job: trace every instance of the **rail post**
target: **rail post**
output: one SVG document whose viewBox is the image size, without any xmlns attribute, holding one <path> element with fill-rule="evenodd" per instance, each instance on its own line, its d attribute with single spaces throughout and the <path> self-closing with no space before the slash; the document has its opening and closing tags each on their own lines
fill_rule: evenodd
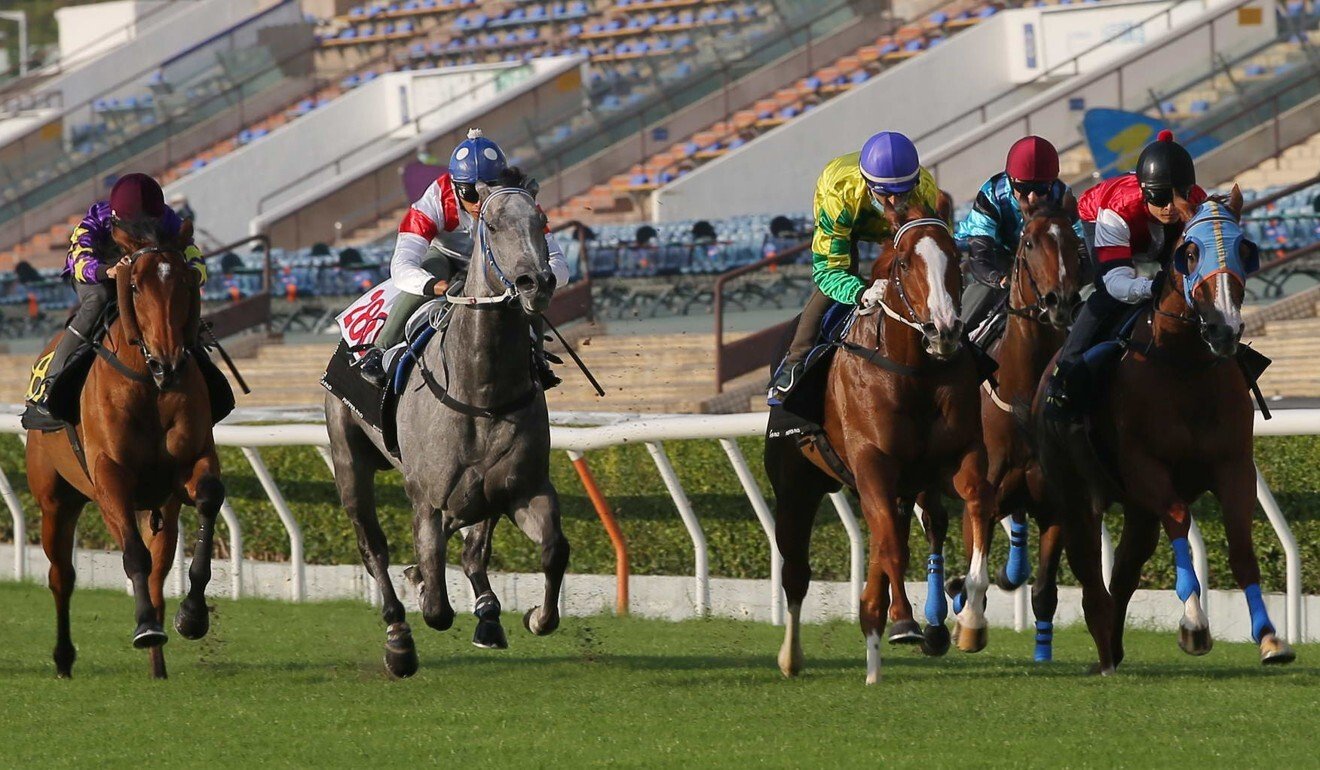
<svg viewBox="0 0 1320 770">
<path fill-rule="evenodd" d="M 305 597 L 305 585 L 303 543 L 300 528 L 291 510 L 265 464 L 258 450 L 253 447 L 241 447 L 242 452 L 249 463 L 280 518 L 290 538 L 291 600 L 300 603 Z"/>
<path fill-rule="evenodd" d="M 707 545 L 702 528 L 662 446 L 658 441 L 649 441 L 645 444 L 667 488 L 692 541 L 695 554 L 695 586 L 694 607 L 696 616 L 703 617 L 708 616 L 710 593 Z"/>
<path fill-rule="evenodd" d="M 599 489 L 583 454 L 570 449 L 567 454 L 577 473 L 589 498 L 609 537 L 615 553 L 616 565 L 616 599 L 615 610 L 617 615 L 624 616 L 629 615 L 630 605 L 629 589 L 630 585 L 630 565 L 625 538 L 606 499 Z"/>
<path fill-rule="evenodd" d="M 839 491 L 830 494 L 830 498 L 846 531 L 849 540 L 850 558 L 850 596 L 851 604 L 848 613 L 850 619 L 857 620 L 861 596 L 863 588 L 866 557 L 860 526 L 845 493 Z"/>
<path fill-rule="evenodd" d="M 784 601 L 782 589 L 782 558 L 778 550 L 775 532 L 775 522 L 764 497 L 742 453 L 735 440 L 730 438 L 720 438 L 719 442 L 726 453 L 762 527 L 768 539 L 771 560 L 770 569 L 770 606 L 771 624 L 776 625 L 784 625 Z"/>
</svg>

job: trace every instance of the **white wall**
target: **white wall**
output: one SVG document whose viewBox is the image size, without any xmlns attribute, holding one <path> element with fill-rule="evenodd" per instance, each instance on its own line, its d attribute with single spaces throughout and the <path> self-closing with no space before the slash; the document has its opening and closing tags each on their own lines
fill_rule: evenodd
<svg viewBox="0 0 1320 770">
<path fill-rule="evenodd" d="M 914 137 L 925 162 L 940 148 L 1018 110 L 1058 82 L 1052 77 L 1019 87 L 1014 85 L 1035 76 L 1026 67 L 1025 23 L 1048 31 L 1048 41 L 1036 33 L 1037 53 L 1034 71 L 1038 74 L 1094 47 L 1099 30 L 1121 31 L 1122 19 L 1134 24 L 1176 5 L 1178 16 L 1202 17 L 1203 0 L 1166 1 L 1112 5 L 1090 5 L 1057 9 L 1022 9 L 1005 12 L 890 70 L 785 126 L 768 133 L 657 191 L 653 196 L 653 218 L 659 222 L 758 213 L 806 212 L 810 209 L 813 182 L 828 159 L 858 148 L 874 132 L 885 129 L 902 131 Z M 956 173 L 941 165 L 939 182 L 963 199 L 1001 165 L 1008 146 L 1025 132 L 1018 125 L 1014 137 L 993 136 L 989 142 L 967 148 L 957 164 L 956 182 L 945 182 Z M 1164 17 L 1076 62 L 1083 72 L 1143 49 L 1138 43 L 1169 34 Z M 1032 131 L 1053 139 L 1075 134 L 1080 112 Z M 1218 42 L 1245 38 L 1234 17 L 1217 26 Z M 1266 22 L 1246 33 L 1254 39 L 1273 34 L 1272 10 L 1265 10 Z M 1127 94 L 1145 97 L 1140 78 L 1129 78 Z M 1181 67 L 1205 66 L 1206 54 L 1181 60 Z M 1171 68 L 1161 60 L 1159 77 L 1167 78 Z M 994 98 L 983 115 L 974 109 Z M 967 192 L 965 176 L 978 179 Z M 1106 104 L 1099 98 L 1087 106 Z M 1070 134 L 1058 124 L 1067 122 Z"/>
<path fill-rule="evenodd" d="M 524 86 L 558 76 L 567 67 L 578 66 L 575 59 L 557 58 L 534 61 L 533 65 L 495 64 L 386 74 L 348 93 L 308 115 L 286 124 L 268 135 L 169 185 L 166 194 L 183 193 L 197 212 L 203 228 L 225 243 L 248 236 L 251 220 L 285 202 L 338 183 L 344 176 L 380 167 L 383 156 L 422 135 L 438 130 L 447 130 L 478 115 L 519 90 L 500 78 L 515 70 L 524 70 Z M 262 205 L 263 200 L 295 181 L 294 185 Z M 404 102 L 412 122 L 404 125 Z M 331 162 L 347 154 L 341 164 Z"/>
<path fill-rule="evenodd" d="M 95 4 L 57 8 L 54 13 L 58 28 L 61 67 L 68 70 L 134 38 L 140 18 L 145 29 L 172 13 L 183 9 L 182 4 L 174 3 L 175 8 L 165 9 L 172 4 L 167 0 L 114 0 Z"/>
<path fill-rule="evenodd" d="M 1173 85 L 1189 81 L 1217 63 L 1217 57 L 1244 53 L 1276 37 L 1273 3 L 1268 0 L 1232 0 L 1211 8 L 1210 14 L 1223 14 L 1211 27 L 1204 24 L 1205 19 L 1188 21 L 1161 35 L 1139 50 L 1131 51 L 1105 67 L 1061 83 L 1043 93 L 958 138 L 931 149 L 923 147 L 923 162 L 934 172 L 941 186 L 960 200 L 967 200 L 987 177 L 1001 169 L 1003 155 L 1014 140 L 1029 133 L 1045 136 L 1063 150 L 1082 142 L 1081 122 L 1084 110 L 1098 106 L 1140 111 L 1149 102 L 1151 90 L 1161 92 Z M 1244 8 L 1250 12 L 1244 16 L 1237 12 Z M 1261 14 L 1249 13 L 1258 8 Z"/>
</svg>

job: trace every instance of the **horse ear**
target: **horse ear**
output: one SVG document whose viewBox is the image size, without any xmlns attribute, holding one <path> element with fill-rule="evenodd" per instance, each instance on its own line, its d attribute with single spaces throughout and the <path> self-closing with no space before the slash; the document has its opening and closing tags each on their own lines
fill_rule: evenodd
<svg viewBox="0 0 1320 770">
<path fill-rule="evenodd" d="M 138 244 L 126 230 L 118 226 L 111 226 L 111 238 L 124 254 L 130 254 L 138 249 Z"/>
<path fill-rule="evenodd" d="M 181 248 L 185 248 L 192 243 L 194 235 L 194 226 L 192 220 L 184 220 L 175 239 L 177 245 Z"/>
<path fill-rule="evenodd" d="M 1060 207 L 1065 214 L 1074 219 L 1078 216 L 1077 205 L 1077 199 L 1074 193 L 1069 188 L 1060 202 Z"/>
<path fill-rule="evenodd" d="M 1239 185 L 1235 183 L 1232 188 L 1227 205 L 1233 213 L 1235 217 L 1240 217 L 1243 206 L 1243 197 Z"/>
<path fill-rule="evenodd" d="M 1185 223 L 1191 221 L 1195 215 L 1196 209 L 1189 201 L 1174 197 L 1174 209 L 1178 212 L 1181 222 Z"/>
<path fill-rule="evenodd" d="M 938 218 L 947 223 L 952 223 L 954 205 L 952 196 L 948 192 L 940 189 L 937 197 L 936 214 Z"/>
<path fill-rule="evenodd" d="M 891 235 L 897 233 L 904 223 L 897 210 L 892 204 L 888 196 L 884 196 L 881 200 L 885 216 L 890 225 Z"/>
<path fill-rule="evenodd" d="M 489 195 L 492 189 L 486 182 L 478 181 L 475 185 L 475 189 L 477 190 L 479 202 L 484 202 Z"/>
<path fill-rule="evenodd" d="M 540 187 L 539 182 L 535 179 L 529 176 L 525 180 L 523 187 L 534 199 L 537 197 Z"/>
<path fill-rule="evenodd" d="M 1176 248 L 1173 255 L 1174 266 L 1177 272 L 1185 276 L 1189 275 L 1192 268 L 1198 255 L 1195 242 L 1187 241 Z"/>
</svg>

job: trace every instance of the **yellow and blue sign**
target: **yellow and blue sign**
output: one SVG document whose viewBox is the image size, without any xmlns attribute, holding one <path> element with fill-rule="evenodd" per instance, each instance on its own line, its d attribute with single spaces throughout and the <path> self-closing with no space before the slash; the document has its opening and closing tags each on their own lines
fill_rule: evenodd
<svg viewBox="0 0 1320 770">
<path fill-rule="evenodd" d="M 1143 114 L 1105 108 L 1094 108 L 1086 111 L 1083 118 L 1083 131 L 1092 154 L 1096 166 L 1103 178 L 1111 178 L 1133 170 L 1141 150 L 1156 138 L 1159 131 L 1168 127 L 1164 121 Z M 1219 145 L 1219 140 L 1209 135 L 1196 137 L 1188 141 L 1179 136 L 1178 139 L 1194 158 L 1207 152 Z"/>
</svg>

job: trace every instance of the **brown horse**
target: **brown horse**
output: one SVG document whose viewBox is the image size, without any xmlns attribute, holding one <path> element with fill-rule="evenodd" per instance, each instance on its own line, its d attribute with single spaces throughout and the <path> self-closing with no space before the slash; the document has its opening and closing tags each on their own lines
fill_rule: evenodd
<svg viewBox="0 0 1320 770">
<path fill-rule="evenodd" d="M 1025 515 L 1030 514 L 1039 524 L 1043 544 L 1038 576 L 1031 593 L 1037 621 L 1035 660 L 1048 661 L 1052 654 L 1052 620 L 1057 604 L 1057 582 L 1059 523 L 1040 502 L 1043 495 L 1041 472 L 1018 415 L 1028 412 L 1039 379 L 1064 340 L 1079 302 L 1079 290 L 1084 283 L 1081 243 L 1072 228 L 1066 210 L 1042 210 L 1026 222 L 1011 266 L 1006 328 L 1002 337 L 988 351 L 999 363 L 996 389 L 987 380 L 982 387 L 982 422 L 988 461 L 988 480 L 995 490 L 999 516 L 1011 515 L 1009 560 L 997 573 L 996 582 L 1003 590 L 1014 590 L 1025 583 L 1030 573 Z"/>
<path fill-rule="evenodd" d="M 57 640 L 53 656 L 59 678 L 70 677 L 76 651 L 70 637 L 69 607 L 75 581 L 73 558 L 76 523 L 86 502 L 96 501 L 108 529 L 123 552 L 123 564 L 136 600 L 134 647 L 149 649 L 152 676 L 165 678 L 164 581 L 173 563 L 181 503 L 197 506 L 200 522 L 188 594 L 179 607 L 174 626 L 186 638 L 199 639 L 209 630 L 209 618 L 204 593 L 208 581 L 215 520 L 224 499 L 206 385 L 197 365 L 189 365 L 189 343 L 196 339 L 201 305 L 197 276 L 181 255 L 191 238 L 190 223 L 176 238 L 162 239 L 114 228 L 114 239 L 130 261 L 116 276 L 119 317 L 112 325 L 90 370 L 80 398 L 81 421 L 74 432 L 83 456 L 79 457 L 69 433 L 29 431 L 26 457 L 29 485 L 43 513 L 42 544 L 50 562 L 49 583 L 57 609 Z"/>
<path fill-rule="evenodd" d="M 1155 551 L 1162 525 L 1175 554 L 1177 596 L 1185 604 L 1179 632 L 1179 647 L 1193 656 L 1208 653 L 1212 643 L 1188 544 L 1191 503 L 1208 491 L 1214 494 L 1222 507 L 1232 572 L 1246 597 L 1263 664 L 1286 663 L 1296 658 L 1290 646 L 1276 635 L 1260 593 L 1258 564 L 1252 545 L 1251 521 L 1255 503 L 1256 473 L 1253 457 L 1253 412 L 1248 382 L 1236 359 L 1242 330 L 1241 305 L 1246 277 L 1258 262 L 1253 245 L 1244 239 L 1238 220 L 1243 200 L 1236 185 L 1227 199 L 1212 198 L 1195 210 L 1181 209 L 1185 230 L 1153 307 L 1141 312 L 1134 334 L 1090 418 L 1092 442 L 1039 421 L 1042 388 L 1037 394 L 1041 462 L 1051 499 L 1065 519 L 1065 544 L 1070 564 L 1083 586 L 1083 608 L 1099 657 L 1095 671 L 1109 674 L 1124 659 L 1123 634 L 1127 605 L 1139 581 L 1142 567 Z M 1122 503 L 1125 520 L 1108 590 L 1100 572 L 1100 516 L 1113 500 Z"/>
<path fill-rule="evenodd" d="M 975 362 L 963 346 L 957 305 L 961 284 L 956 248 L 947 225 L 947 211 L 937 220 L 922 212 L 899 213 L 886 209 L 894 235 L 873 267 L 872 278 L 883 289 L 882 314 L 856 316 L 827 377 L 823 425 L 828 440 L 852 476 L 870 532 L 869 571 L 858 613 L 867 651 L 867 683 L 879 681 L 880 639 L 888 618 L 893 621 L 889 643 L 920 643 L 929 654 L 944 654 L 949 644 L 941 573 L 926 608 L 929 623 L 924 634 L 913 618 L 904 583 L 909 555 L 908 541 L 913 501 L 923 497 L 923 521 L 940 574 L 948 516 L 937 501 L 947 489 L 965 501 L 965 534 L 972 565 L 967 583 L 971 600 L 959 618 L 958 647 L 975 652 L 985 646 L 984 594 L 989 582 L 986 565 L 987 528 L 993 514 L 994 496 L 986 480 L 986 456 L 982 441 Z M 799 633 L 802 604 L 810 579 L 808 556 L 812 524 L 823 495 L 840 489 L 841 480 L 812 444 L 781 437 L 767 441 L 765 464 L 776 495 L 776 540 L 784 561 L 783 580 L 789 615 L 778 665 L 786 676 L 796 675 L 804 665 Z"/>
</svg>

